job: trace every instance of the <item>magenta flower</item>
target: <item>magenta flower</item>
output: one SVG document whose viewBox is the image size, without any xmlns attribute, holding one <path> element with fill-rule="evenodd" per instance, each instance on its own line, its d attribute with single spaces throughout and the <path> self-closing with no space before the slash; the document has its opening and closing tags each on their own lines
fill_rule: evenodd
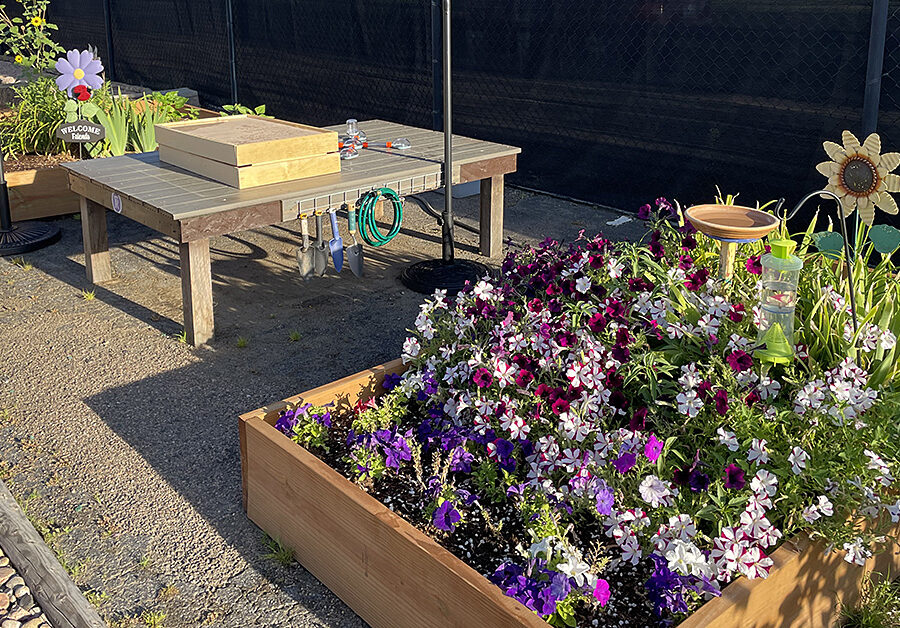
<svg viewBox="0 0 900 628">
<path fill-rule="evenodd" d="M 728 397 L 727 393 L 724 389 L 720 389 L 714 394 L 713 399 L 715 403 L 717 412 L 722 416 L 725 416 L 727 413 L 729 408 Z"/>
<path fill-rule="evenodd" d="M 744 469 L 733 463 L 728 465 L 725 469 L 724 484 L 725 488 L 739 490 L 743 489 L 746 483 Z"/>
<path fill-rule="evenodd" d="M 645 447 L 644 450 L 645 455 L 651 463 L 655 463 L 660 456 L 663 449 L 664 443 L 658 439 L 654 434 L 651 434 Z"/>
<path fill-rule="evenodd" d="M 726 357 L 726 361 L 733 371 L 738 372 L 742 372 L 751 368 L 753 364 L 752 357 L 747 352 L 740 350 L 735 350 Z"/>
<path fill-rule="evenodd" d="M 612 462 L 612 466 L 620 473 L 625 474 L 635 466 L 636 462 L 636 455 L 632 452 L 627 452 L 622 454 L 619 458 Z"/>
<path fill-rule="evenodd" d="M 608 602 L 610 598 L 610 589 L 608 581 L 599 577 L 593 592 L 593 596 L 597 599 L 601 607 L 605 606 Z"/>
<path fill-rule="evenodd" d="M 651 216 L 651 207 L 648 203 L 640 207 L 637 212 L 637 218 L 640 220 L 649 220 Z"/>
<path fill-rule="evenodd" d="M 493 383 L 493 377 L 491 373 L 486 368 L 480 367 L 482 368 L 477 369 L 473 377 L 474 383 L 480 388 L 485 388 L 489 386 Z"/>
<path fill-rule="evenodd" d="M 689 255 L 679 255 L 679 261 L 678 266 L 682 271 L 687 271 L 691 269 L 693 265 L 693 258 Z"/>
<path fill-rule="evenodd" d="M 566 412 L 570 409 L 570 404 L 566 399 L 562 398 L 558 398 L 554 400 L 551 406 L 551 410 L 558 416 Z"/>
<path fill-rule="evenodd" d="M 745 316 L 746 311 L 745 306 L 741 303 L 737 303 L 732 305 L 732 307 L 728 314 L 729 319 L 734 322 L 738 323 L 742 322 Z"/>
<path fill-rule="evenodd" d="M 700 291 L 706 284 L 710 275 L 710 271 L 705 268 L 699 268 L 693 273 L 688 275 L 684 283 L 686 288 L 691 291 Z"/>
<path fill-rule="evenodd" d="M 761 256 L 757 255 L 755 256 L 751 256 L 746 260 L 745 265 L 746 270 L 750 273 L 755 275 L 759 275 L 762 273 Z"/>
<path fill-rule="evenodd" d="M 80 51 L 74 49 L 67 52 L 65 58 L 61 58 L 56 62 L 55 67 L 60 74 L 56 79 L 56 83 L 60 90 L 66 91 L 71 98 L 74 88 L 79 85 L 89 87 L 95 90 L 103 86 L 103 81 L 98 75 L 104 69 L 99 59 L 94 58 L 93 54 L 88 51 Z"/>
</svg>

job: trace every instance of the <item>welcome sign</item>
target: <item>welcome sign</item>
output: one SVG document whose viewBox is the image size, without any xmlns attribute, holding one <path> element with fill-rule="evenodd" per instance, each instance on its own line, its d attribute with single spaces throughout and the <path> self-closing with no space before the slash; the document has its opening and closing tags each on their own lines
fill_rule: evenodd
<svg viewBox="0 0 900 628">
<path fill-rule="evenodd" d="M 56 137 L 66 142 L 77 143 L 90 143 L 97 142 L 105 138 L 105 128 L 98 123 L 82 119 L 69 123 L 64 123 L 56 130 Z"/>
</svg>

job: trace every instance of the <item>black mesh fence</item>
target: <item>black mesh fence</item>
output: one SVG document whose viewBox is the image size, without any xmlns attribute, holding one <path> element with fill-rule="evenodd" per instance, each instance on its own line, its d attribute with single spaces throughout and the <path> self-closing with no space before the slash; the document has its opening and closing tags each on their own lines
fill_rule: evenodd
<svg viewBox="0 0 900 628">
<path fill-rule="evenodd" d="M 813 167 L 824 158 L 821 141 L 838 138 L 845 127 L 860 133 L 873 0 L 566 0 L 453 0 L 454 122 L 457 133 L 522 146 L 518 173 L 509 179 L 518 184 L 628 209 L 661 195 L 691 203 L 710 199 L 719 188 L 752 201 L 787 196 L 790 200 L 824 183 Z M 241 104 L 266 104 L 271 115 L 320 125 L 337 123 L 349 117 L 386 119 L 431 128 L 435 104 L 434 57 L 440 53 L 431 0 L 142 0 L 53 0 L 51 15 L 60 26 L 61 40 L 70 47 L 94 44 L 107 56 L 104 2 L 111 27 L 115 79 L 156 88 L 192 86 L 206 106 L 230 103 L 234 86 Z M 886 147 L 900 147 L 900 0 L 891 0 L 879 129 Z M 235 86 L 232 81 L 232 32 Z"/>
</svg>

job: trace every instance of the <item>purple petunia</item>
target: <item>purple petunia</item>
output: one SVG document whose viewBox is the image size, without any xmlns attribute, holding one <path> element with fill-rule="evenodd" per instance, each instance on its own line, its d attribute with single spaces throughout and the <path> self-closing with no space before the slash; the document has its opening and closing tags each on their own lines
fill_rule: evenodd
<svg viewBox="0 0 900 628">
<path fill-rule="evenodd" d="M 664 443 L 658 439 L 654 434 L 651 434 L 645 446 L 644 451 L 645 455 L 651 463 L 655 463 L 661 455 L 663 449 Z"/>
<path fill-rule="evenodd" d="M 729 409 L 729 404 L 727 392 L 723 389 L 719 389 L 713 396 L 717 412 L 722 416 L 726 415 Z"/>
<path fill-rule="evenodd" d="M 604 483 L 596 492 L 595 499 L 597 512 L 602 515 L 607 516 L 612 514 L 614 503 L 614 492 Z"/>
<path fill-rule="evenodd" d="M 385 376 L 382 386 L 386 391 L 390 391 L 397 387 L 400 383 L 402 378 L 400 374 L 394 373 L 390 373 Z"/>
<path fill-rule="evenodd" d="M 456 529 L 456 524 L 462 519 L 460 514 L 449 500 L 444 500 L 433 513 L 433 523 L 436 528 L 448 532 L 452 532 Z"/>
<path fill-rule="evenodd" d="M 651 207 L 649 204 L 645 204 L 638 208 L 637 215 L 637 219 L 646 221 L 650 219 L 651 215 Z"/>
<path fill-rule="evenodd" d="M 625 452 L 612 462 L 612 465 L 619 473 L 624 474 L 631 470 L 636 465 L 636 454 L 632 452 Z"/>
<path fill-rule="evenodd" d="M 731 462 L 725 469 L 724 484 L 725 488 L 739 490 L 743 489 L 746 484 L 745 473 L 741 467 Z"/>
<path fill-rule="evenodd" d="M 687 275 L 687 279 L 684 281 L 684 285 L 688 290 L 696 292 L 704 288 L 710 276 L 710 271 L 705 268 L 699 268 L 694 273 Z"/>
<path fill-rule="evenodd" d="M 596 598 L 602 608 L 608 603 L 610 597 L 610 589 L 608 581 L 602 578 L 598 578 L 592 595 Z"/>
</svg>

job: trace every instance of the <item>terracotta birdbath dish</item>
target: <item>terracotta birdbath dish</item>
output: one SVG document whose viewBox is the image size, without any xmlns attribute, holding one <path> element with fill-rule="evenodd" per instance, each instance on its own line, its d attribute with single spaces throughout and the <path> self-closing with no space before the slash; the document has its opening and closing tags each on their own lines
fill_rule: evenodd
<svg viewBox="0 0 900 628">
<path fill-rule="evenodd" d="M 686 217 L 698 231 L 716 239 L 738 242 L 747 242 L 761 239 L 777 228 L 779 221 L 776 217 L 763 211 L 741 206 L 707 204 L 694 206 L 686 210 Z"/>
<path fill-rule="evenodd" d="M 780 222 L 778 218 L 763 211 L 742 206 L 706 204 L 690 207 L 685 213 L 687 219 L 698 231 L 721 242 L 719 269 L 719 277 L 727 281 L 732 277 L 737 244 L 756 241 L 764 237 L 777 228 Z"/>
</svg>

